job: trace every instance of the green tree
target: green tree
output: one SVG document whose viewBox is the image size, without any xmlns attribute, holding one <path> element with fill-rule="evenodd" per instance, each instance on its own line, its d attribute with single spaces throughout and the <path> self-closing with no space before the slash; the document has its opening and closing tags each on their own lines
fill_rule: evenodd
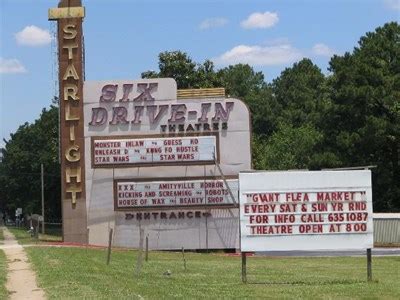
<svg viewBox="0 0 400 300">
<path fill-rule="evenodd" d="M 6 142 L 4 157 L 1 167 L 0 174 L 0 182 L 2 199 L 7 210 L 11 213 L 18 207 L 23 208 L 23 213 L 41 213 L 41 164 L 44 163 L 45 175 L 45 215 L 47 219 L 59 219 L 61 214 L 60 193 L 60 169 L 58 161 L 58 108 L 52 105 L 49 110 L 43 109 L 39 119 L 32 124 L 26 123 L 20 126 L 14 134 L 11 134 L 11 139 Z"/>
<path fill-rule="evenodd" d="M 209 60 L 206 60 L 203 64 L 195 63 L 186 53 L 179 51 L 166 51 L 159 54 L 159 72 L 151 71 L 146 71 L 141 74 L 141 78 L 174 78 L 177 83 L 178 89 L 197 88 L 206 88 L 220 86 L 215 72 L 213 63 Z"/>
<path fill-rule="evenodd" d="M 291 169 L 308 169 L 315 156 L 319 153 L 317 146 L 321 141 L 323 136 L 320 132 L 311 125 L 307 124 L 297 127 L 282 123 L 279 127 L 277 131 L 272 134 L 265 146 L 264 164 L 262 167 L 266 169 L 282 170 Z"/>
<path fill-rule="evenodd" d="M 297 168 L 318 169 L 322 167 L 332 167 L 341 164 L 338 158 L 328 147 L 324 140 L 324 130 L 326 117 L 328 116 L 331 104 L 327 80 L 318 67 L 309 59 L 304 59 L 286 69 L 274 80 L 270 86 L 272 97 L 268 98 L 261 118 L 268 119 L 268 128 L 264 129 L 262 138 L 255 138 L 257 157 L 259 161 L 254 165 L 264 169 L 293 169 Z"/>
<path fill-rule="evenodd" d="M 320 70 L 310 59 L 305 58 L 292 66 L 284 70 L 279 77 L 273 80 L 272 87 L 273 92 L 276 98 L 276 102 L 279 106 L 280 112 L 277 116 L 278 118 L 278 123 L 285 123 L 297 127 L 307 124 L 311 124 L 320 128 L 330 107 L 331 103 L 325 77 Z"/>
<path fill-rule="evenodd" d="M 246 64 L 237 64 L 235 65 L 231 65 L 218 71 L 217 75 L 221 80 L 221 84 L 226 90 L 227 95 L 233 97 L 237 97 L 242 99 L 247 97 L 248 95 L 258 93 L 264 86 L 265 88 L 264 75 L 260 72 L 255 72 L 253 68 Z"/>
<path fill-rule="evenodd" d="M 221 83 L 221 86 L 225 88 L 228 96 L 237 98 L 243 100 L 248 106 L 250 110 L 252 119 L 252 132 L 257 136 L 269 136 L 275 129 L 276 124 L 274 123 L 277 104 L 272 94 L 272 91 L 269 85 L 264 82 L 264 75 L 260 72 L 255 72 L 253 68 L 246 64 L 239 64 L 226 67 L 218 71 L 217 75 Z M 257 137 L 255 141 L 257 142 Z"/>
<path fill-rule="evenodd" d="M 400 211 L 400 103 L 400 27 L 398 23 L 392 22 L 378 28 L 362 37 L 352 53 L 346 53 L 342 56 L 334 56 L 330 62 L 332 96 L 334 107 L 331 113 L 330 124 L 327 134 L 335 138 L 333 142 L 338 155 L 346 166 L 374 165 L 378 167 L 373 170 L 374 196 L 374 208 L 378 211 Z"/>
</svg>

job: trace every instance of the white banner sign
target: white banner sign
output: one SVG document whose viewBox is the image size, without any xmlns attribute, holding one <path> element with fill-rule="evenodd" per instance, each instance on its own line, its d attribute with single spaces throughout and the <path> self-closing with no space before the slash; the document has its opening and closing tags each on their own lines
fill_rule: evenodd
<svg viewBox="0 0 400 300">
<path fill-rule="evenodd" d="M 226 181 L 234 197 L 232 198 L 228 189 L 225 185 L 223 180 L 191 180 L 161 181 L 144 182 L 124 181 L 116 181 L 115 186 L 115 209 L 143 208 L 148 207 L 162 207 L 185 206 L 200 206 L 223 205 L 232 205 L 238 203 L 238 179 Z"/>
<path fill-rule="evenodd" d="M 302 250 L 355 249 L 363 249 L 372 247 L 373 243 L 371 178 L 370 171 L 318 171 L 314 172 L 272 172 L 240 173 L 240 210 L 242 251 Z"/>
<path fill-rule="evenodd" d="M 96 167 L 118 165 L 166 164 L 189 163 L 199 163 L 214 162 L 214 155 L 217 160 L 217 147 L 216 136 L 210 136 L 177 137 L 159 138 L 138 138 L 110 139 L 106 140 L 102 139 L 93 139 L 92 145 L 93 156 L 93 166 Z"/>
</svg>

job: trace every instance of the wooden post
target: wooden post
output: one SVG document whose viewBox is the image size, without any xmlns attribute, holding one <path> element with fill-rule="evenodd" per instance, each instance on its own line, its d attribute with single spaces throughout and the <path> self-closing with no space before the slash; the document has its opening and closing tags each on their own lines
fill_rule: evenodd
<svg viewBox="0 0 400 300">
<path fill-rule="evenodd" d="M 111 256 L 112 241 L 113 229 L 111 228 L 109 232 L 109 239 L 108 246 L 107 261 L 107 265 L 109 265 Z"/>
<path fill-rule="evenodd" d="M 36 226 L 35 227 L 35 239 L 39 239 L 39 224 L 40 224 L 38 219 Z"/>
<path fill-rule="evenodd" d="M 148 235 L 146 235 L 145 251 L 145 259 L 146 263 L 148 261 L 148 257 L 149 247 Z"/>
<path fill-rule="evenodd" d="M 372 281 L 372 257 L 371 250 L 369 247 L 367 250 L 367 275 L 368 281 Z"/>
<path fill-rule="evenodd" d="M 182 255 L 184 267 L 185 272 L 187 270 L 186 266 L 185 251 L 183 246 L 182 249 Z"/>
<path fill-rule="evenodd" d="M 139 276 L 142 264 L 143 258 L 142 256 L 143 252 L 144 234 L 144 229 L 140 229 L 140 234 L 139 249 L 139 253 L 138 253 L 136 265 L 135 270 L 135 275 L 138 276 Z"/>
<path fill-rule="evenodd" d="M 86 246 L 86 253 L 87 253 L 89 242 L 89 233 L 90 229 L 88 228 L 87 227 L 87 231 Z"/>
<path fill-rule="evenodd" d="M 42 221 L 42 234 L 45 234 L 45 226 L 44 209 L 44 167 L 42 163 L 41 166 L 41 203 Z"/>
<path fill-rule="evenodd" d="M 209 245 L 208 241 L 209 243 L 208 232 L 208 213 L 205 218 L 206 232 L 205 243 L 206 241 L 206 253 L 210 252 L 209 251 Z"/>
<path fill-rule="evenodd" d="M 243 283 L 247 283 L 246 265 L 246 253 L 244 252 L 241 253 L 242 261 L 242 281 Z"/>
</svg>

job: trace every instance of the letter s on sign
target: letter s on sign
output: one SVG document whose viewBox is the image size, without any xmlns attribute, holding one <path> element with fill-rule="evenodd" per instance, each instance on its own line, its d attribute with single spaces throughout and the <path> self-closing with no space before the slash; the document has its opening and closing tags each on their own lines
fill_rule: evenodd
<svg viewBox="0 0 400 300">
<path fill-rule="evenodd" d="M 63 31 L 65 33 L 63 37 L 65 39 L 73 39 L 75 38 L 77 34 L 77 30 L 75 29 L 75 25 L 73 24 L 68 24 L 64 26 Z"/>
<path fill-rule="evenodd" d="M 117 89 L 118 89 L 118 85 L 106 84 L 108 85 L 103 86 L 100 98 L 100 102 L 111 102 L 115 101 Z"/>
</svg>

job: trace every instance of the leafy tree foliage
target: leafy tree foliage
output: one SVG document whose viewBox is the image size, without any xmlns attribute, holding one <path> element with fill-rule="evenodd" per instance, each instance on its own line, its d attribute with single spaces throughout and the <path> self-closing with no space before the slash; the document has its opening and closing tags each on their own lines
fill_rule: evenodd
<svg viewBox="0 0 400 300">
<path fill-rule="evenodd" d="M 225 88 L 228 96 L 238 98 L 244 101 L 249 107 L 252 117 L 252 130 L 255 135 L 268 135 L 272 133 L 274 129 L 274 125 L 273 122 L 275 114 L 276 103 L 269 85 L 264 82 L 264 75 L 260 72 L 255 72 L 252 67 L 246 64 L 238 64 L 233 66 L 229 66 L 218 71 L 217 75 L 221 82 L 221 86 Z"/>
<path fill-rule="evenodd" d="M 317 146 L 322 141 L 322 134 L 315 128 L 311 125 L 307 124 L 297 127 L 282 123 L 276 132 L 275 131 L 269 139 L 265 146 L 265 161 L 266 169 L 284 170 L 291 169 L 308 169 L 315 155 L 319 153 Z"/>
<path fill-rule="evenodd" d="M 261 72 L 255 72 L 252 67 L 246 64 L 239 64 L 229 66 L 218 71 L 217 75 L 221 79 L 221 83 L 223 87 L 225 87 L 228 96 L 241 98 L 245 98 L 249 95 L 258 93 L 261 89 L 265 87 L 264 76 Z"/>
<path fill-rule="evenodd" d="M 170 52 L 166 51 L 159 54 L 159 72 L 151 71 L 146 71 L 141 74 L 141 78 L 163 78 L 167 77 L 176 79 L 178 89 L 193 88 L 218 87 L 221 86 L 216 74 L 213 63 L 209 60 L 207 60 L 202 64 L 196 64 L 186 53 L 179 51 L 174 51 Z"/>
<path fill-rule="evenodd" d="M 337 153 L 341 157 L 343 164 L 348 166 L 367 165 L 376 165 L 377 169 L 373 171 L 374 175 L 374 197 L 376 210 L 400 210 L 400 85 L 400 27 L 398 23 L 392 22 L 378 28 L 373 32 L 368 33 L 360 39 L 359 44 L 352 53 L 346 53 L 342 56 L 334 56 L 330 63 L 330 70 L 333 74 L 331 79 L 332 91 L 332 99 L 334 103 L 330 125 L 327 131 L 330 136 L 336 137 L 334 143 Z"/>
<path fill-rule="evenodd" d="M 280 110 L 280 114 L 278 114 L 278 123 L 285 123 L 297 127 L 307 124 L 314 124 L 318 126 L 323 122 L 330 104 L 328 89 L 325 77 L 317 66 L 313 64 L 310 59 L 304 59 L 299 62 L 294 64 L 291 68 L 286 68 L 277 79 L 273 81 L 272 86 L 273 92 L 276 98 L 276 102 Z"/>
<path fill-rule="evenodd" d="M 0 171 L 0 191 L 4 205 L 11 216 L 17 207 L 23 208 L 23 213 L 36 213 L 41 214 L 41 165 L 43 162 L 45 173 L 45 215 L 47 219 L 59 219 L 61 214 L 60 201 L 60 169 L 58 161 L 58 108 L 52 105 L 49 110 L 43 109 L 42 113 L 39 119 L 32 124 L 26 123 L 20 126 L 16 132 L 11 135 L 11 139 L 6 142 L 4 157 Z"/>
<path fill-rule="evenodd" d="M 331 109 L 330 90 L 325 77 L 317 66 L 313 64 L 311 60 L 305 58 L 292 66 L 284 70 L 279 77 L 272 82 L 271 87 L 273 95 L 273 100 L 268 102 L 272 105 L 274 113 L 270 116 L 273 133 L 267 136 L 270 136 L 264 154 L 266 158 L 264 168 L 267 169 L 291 169 L 298 168 L 319 169 L 322 167 L 334 167 L 340 165 L 340 159 L 331 150 L 324 141 L 326 122 Z M 304 137 L 298 141 L 297 145 L 292 143 L 286 144 L 286 149 L 280 153 L 269 153 L 278 149 L 282 149 L 284 141 L 289 142 L 295 135 Z M 273 159 L 279 159 L 279 161 L 273 161 Z M 309 134 L 308 139 L 305 133 Z"/>
</svg>

